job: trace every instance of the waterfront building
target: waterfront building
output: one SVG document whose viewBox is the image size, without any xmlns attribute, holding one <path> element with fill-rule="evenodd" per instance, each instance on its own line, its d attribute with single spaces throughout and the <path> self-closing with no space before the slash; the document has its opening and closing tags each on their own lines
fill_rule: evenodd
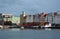
<svg viewBox="0 0 60 39">
<path fill-rule="evenodd" d="M 49 12 L 45 19 L 45 21 L 51 23 L 51 24 L 55 23 L 56 24 L 60 24 L 60 12 L 51 12 L 50 14 Z"/>
<path fill-rule="evenodd" d="M 33 15 L 34 20 L 33 18 L 34 23 L 35 22 L 39 22 L 37 23 L 41 22 L 45 22 L 45 14 L 37 14 Z"/>
<path fill-rule="evenodd" d="M 3 25 L 3 20 L 2 13 L 0 13 L 0 25 Z"/>
<path fill-rule="evenodd" d="M 12 14 L 2 14 L 4 22 L 5 21 L 12 21 Z"/>
<path fill-rule="evenodd" d="M 33 14 L 33 22 L 38 23 L 40 22 L 40 15 L 39 14 L 35 14 L 34 16 Z"/>
<path fill-rule="evenodd" d="M 12 25 L 12 14 L 2 14 L 3 20 L 3 25 Z"/>
<path fill-rule="evenodd" d="M 53 17 L 52 13 L 48 13 L 48 14 L 45 18 L 45 22 L 53 23 Z"/>
<path fill-rule="evenodd" d="M 12 25 L 12 15 L 10 14 L 6 14 L 0 13 L 0 25 Z"/>
<path fill-rule="evenodd" d="M 25 23 L 29 24 L 29 23 L 32 25 L 41 25 L 39 24 L 45 25 L 45 23 L 55 24 L 53 23 L 58 24 L 60 24 L 60 12 L 50 12 L 52 13 L 49 13 L 45 14 L 47 13 L 42 13 L 38 14 L 30 15 L 21 14 L 20 17 L 20 24 L 25 24 L 23 23 L 27 24 Z M 32 23 L 33 24 L 31 24 L 31 23 Z"/>
<path fill-rule="evenodd" d="M 19 24 L 20 22 L 20 17 L 14 16 L 12 16 L 12 23 L 15 24 Z"/>
<path fill-rule="evenodd" d="M 26 18 L 26 23 L 32 23 L 33 21 L 33 15 L 27 15 Z"/>
<path fill-rule="evenodd" d="M 19 24 L 20 22 L 20 17 L 13 16 L 12 14 L 8 14 L 0 13 L 0 25 L 8 25 L 9 21 L 12 25 L 12 23 L 15 24 Z M 8 22 L 8 23 L 7 24 L 7 22 Z"/>
<path fill-rule="evenodd" d="M 20 25 L 24 24 L 26 21 L 26 15 L 24 11 L 23 11 L 21 15 L 20 16 Z"/>
<path fill-rule="evenodd" d="M 54 12 L 54 16 L 53 20 L 54 18 L 54 23 L 56 24 L 60 24 L 60 12 Z"/>
</svg>

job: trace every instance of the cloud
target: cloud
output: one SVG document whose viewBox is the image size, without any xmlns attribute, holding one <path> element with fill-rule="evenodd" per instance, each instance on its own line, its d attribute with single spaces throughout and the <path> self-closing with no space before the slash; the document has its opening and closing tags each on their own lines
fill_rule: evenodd
<svg viewBox="0 0 60 39">
<path fill-rule="evenodd" d="M 10 13 L 15 15 L 19 15 L 22 11 L 27 11 L 25 12 L 29 14 L 34 13 L 32 14 L 36 13 L 39 13 L 45 11 L 46 12 L 50 12 L 60 10 L 60 0 L 0 0 L 0 12 L 6 13 Z"/>
</svg>

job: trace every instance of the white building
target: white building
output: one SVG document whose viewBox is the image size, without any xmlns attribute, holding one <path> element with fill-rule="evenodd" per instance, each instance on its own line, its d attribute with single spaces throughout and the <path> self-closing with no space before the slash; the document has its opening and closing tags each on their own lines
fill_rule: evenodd
<svg viewBox="0 0 60 39">
<path fill-rule="evenodd" d="M 53 23 L 60 24 L 60 12 L 51 12 L 53 13 L 48 13 L 48 14 L 45 19 L 46 22 Z"/>
<path fill-rule="evenodd" d="M 27 15 L 26 18 L 26 22 L 30 23 L 33 22 L 33 15 Z"/>
</svg>

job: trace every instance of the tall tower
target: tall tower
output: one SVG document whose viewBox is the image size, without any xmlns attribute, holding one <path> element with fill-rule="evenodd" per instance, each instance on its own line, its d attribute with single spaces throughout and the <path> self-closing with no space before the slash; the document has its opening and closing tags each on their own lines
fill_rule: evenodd
<svg viewBox="0 0 60 39">
<path fill-rule="evenodd" d="M 22 12 L 23 17 L 27 16 L 26 15 L 24 11 L 22 11 Z"/>
<path fill-rule="evenodd" d="M 25 23 L 26 19 L 25 20 L 26 15 L 24 11 L 22 11 L 22 14 L 20 16 L 20 24 L 23 25 Z"/>
</svg>

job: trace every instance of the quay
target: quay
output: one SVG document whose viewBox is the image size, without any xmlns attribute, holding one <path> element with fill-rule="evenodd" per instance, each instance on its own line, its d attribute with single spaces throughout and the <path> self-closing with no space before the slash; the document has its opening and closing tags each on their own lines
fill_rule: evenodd
<svg viewBox="0 0 60 39">
<path fill-rule="evenodd" d="M 41 26 L 35 27 L 36 26 L 32 27 L 27 27 L 29 26 L 25 27 L 15 26 L 3 25 L 5 26 L 0 26 L 0 29 L 12 29 L 17 28 L 22 29 L 43 29 L 47 28 L 54 29 L 60 29 L 60 27 L 55 27 L 57 26 L 53 27 L 55 26 L 49 27 L 43 27 L 41 28 Z"/>
</svg>

